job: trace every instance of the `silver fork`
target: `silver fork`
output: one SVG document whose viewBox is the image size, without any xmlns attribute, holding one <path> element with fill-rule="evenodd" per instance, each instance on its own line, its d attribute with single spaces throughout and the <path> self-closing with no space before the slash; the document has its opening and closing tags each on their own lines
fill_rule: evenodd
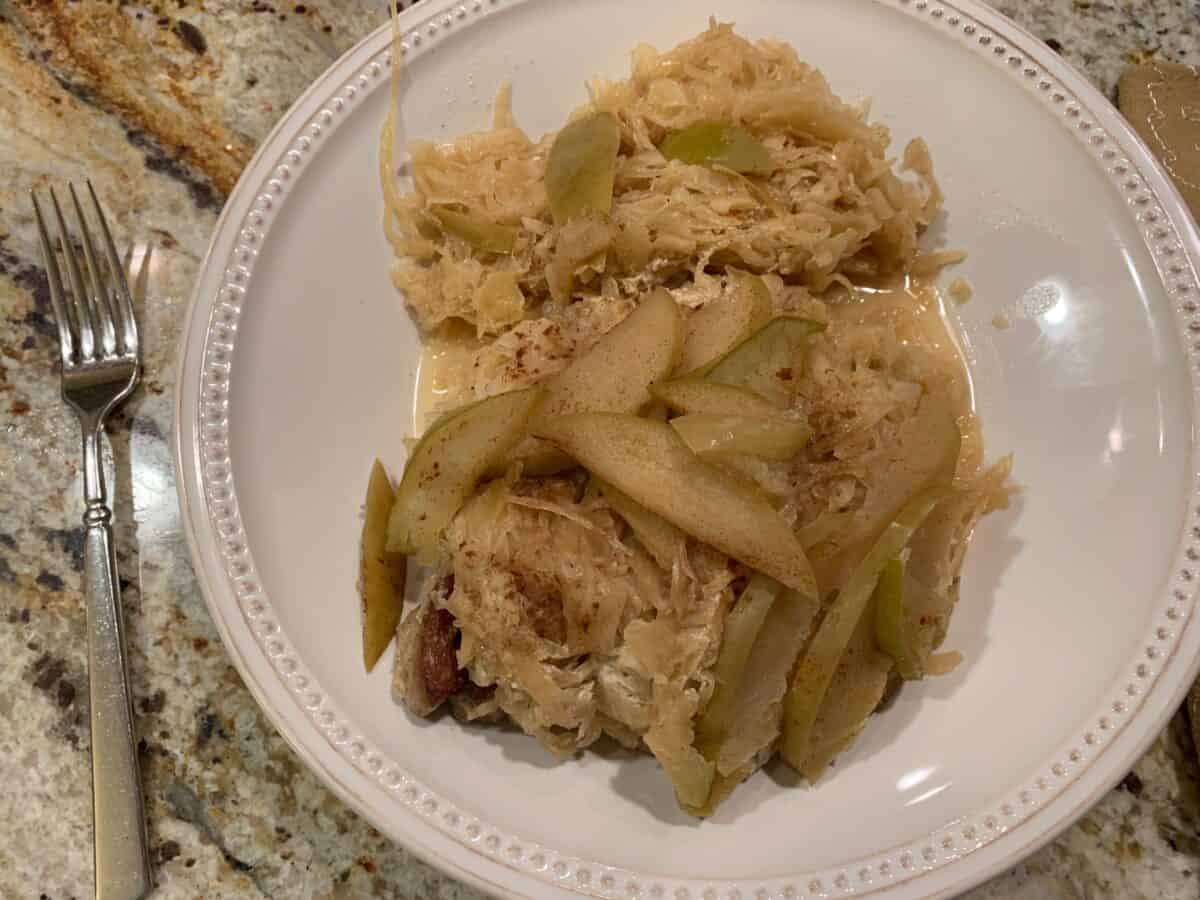
<svg viewBox="0 0 1200 900">
<path fill-rule="evenodd" d="M 69 278 L 69 289 L 65 289 L 54 242 L 50 238 L 37 194 L 32 195 L 60 340 L 63 398 L 78 416 L 82 427 L 85 543 L 84 573 L 87 617 L 95 860 L 95 894 L 98 900 L 137 900 L 150 892 L 152 884 L 125 654 L 119 583 L 101 457 L 101 434 L 107 415 L 133 391 L 141 373 L 138 331 L 128 286 L 110 232 L 90 181 L 88 185 L 93 213 L 103 239 L 104 256 L 100 258 L 73 184 L 69 187 L 82 249 L 86 282 L 55 191 L 49 191 L 58 233 L 58 244 Z"/>
</svg>

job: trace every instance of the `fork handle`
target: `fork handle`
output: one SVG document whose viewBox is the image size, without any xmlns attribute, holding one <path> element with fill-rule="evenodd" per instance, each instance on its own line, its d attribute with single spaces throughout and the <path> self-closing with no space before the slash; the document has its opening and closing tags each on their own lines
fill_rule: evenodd
<svg viewBox="0 0 1200 900">
<path fill-rule="evenodd" d="M 87 610 L 91 746 L 93 787 L 95 871 L 95 895 L 98 900 L 139 900 L 150 892 L 152 885 L 137 753 L 135 745 L 130 691 L 127 677 L 120 593 L 111 525 L 112 514 L 106 503 L 100 459 L 99 422 L 95 428 L 84 427 L 85 534 L 84 575 Z"/>
</svg>

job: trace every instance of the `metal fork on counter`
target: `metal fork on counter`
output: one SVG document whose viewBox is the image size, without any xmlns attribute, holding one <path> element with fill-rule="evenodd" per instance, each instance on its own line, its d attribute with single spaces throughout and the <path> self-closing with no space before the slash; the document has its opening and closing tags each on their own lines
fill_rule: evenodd
<svg viewBox="0 0 1200 900">
<path fill-rule="evenodd" d="M 139 379 L 141 364 L 138 329 L 127 281 L 97 197 L 89 181 L 87 185 L 95 225 L 90 227 L 73 185 L 68 186 L 78 234 L 78 246 L 71 236 L 56 194 L 48 191 L 58 238 L 52 240 L 37 192 L 32 196 L 60 340 L 62 397 L 78 416 L 82 430 L 85 545 L 84 573 L 87 620 L 95 859 L 95 894 L 98 900 L 137 900 L 149 894 L 152 884 L 126 660 L 118 578 L 109 507 L 102 466 L 101 437 L 106 417 L 131 394 Z"/>
</svg>

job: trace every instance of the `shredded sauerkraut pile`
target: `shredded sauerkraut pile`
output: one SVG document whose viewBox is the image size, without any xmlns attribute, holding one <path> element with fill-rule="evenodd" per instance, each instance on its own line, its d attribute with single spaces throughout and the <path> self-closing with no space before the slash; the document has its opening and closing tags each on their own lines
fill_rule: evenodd
<svg viewBox="0 0 1200 900">
<path fill-rule="evenodd" d="M 632 77 L 616 84 L 597 80 L 589 86 L 593 100 L 574 117 L 598 110 L 612 112 L 620 126 L 620 143 L 610 217 L 554 227 L 543 178 L 554 133 L 534 142 L 515 124 L 502 95 L 491 131 L 466 135 L 450 145 L 417 143 L 410 147 L 416 191 L 401 199 L 390 233 L 398 259 L 392 276 L 424 329 L 456 317 L 474 324 L 480 335 L 496 335 L 545 308 L 598 300 L 635 299 L 649 287 L 668 284 L 681 304 L 695 308 L 720 294 L 722 270 L 730 266 L 782 276 L 788 283 L 820 292 L 832 285 L 907 273 L 931 264 L 918 258 L 918 234 L 940 211 L 942 200 L 925 143 L 916 139 L 905 148 L 899 174 L 887 156 L 890 139 L 886 126 L 867 122 L 864 109 L 848 105 L 834 95 L 820 72 L 800 61 L 791 46 L 769 40 L 750 44 L 726 25 L 713 25 L 707 32 L 663 55 L 644 45 L 634 50 Z M 771 174 L 761 178 L 664 159 L 657 146 L 670 131 L 704 120 L 735 123 L 759 137 L 771 157 Z M 446 233 L 434 210 L 462 211 L 480 221 L 515 228 L 513 250 L 500 259 Z M 513 279 L 520 292 L 506 289 Z"/>
<path fill-rule="evenodd" d="M 722 376 L 720 362 L 668 374 L 733 386 L 758 405 L 773 404 L 770 436 L 719 454 L 692 445 L 703 472 L 785 522 L 815 580 L 815 592 L 747 563 L 749 556 L 652 493 L 639 496 L 636 472 L 616 492 L 603 445 L 594 465 L 557 424 L 593 410 L 577 397 L 559 406 L 527 435 L 501 466 L 491 466 L 440 534 L 422 603 L 400 625 L 394 690 L 414 714 L 428 715 L 444 705 L 465 722 L 511 721 L 557 754 L 575 753 L 605 735 L 655 756 L 671 779 L 682 807 L 702 816 L 777 752 L 812 781 L 850 744 L 892 687 L 954 668 L 954 655 L 939 652 L 959 590 L 959 570 L 975 522 L 1008 501 L 1008 461 L 985 468 L 961 361 L 918 300 L 883 310 L 855 302 L 855 289 L 933 273 L 962 255 L 921 252 L 918 240 L 943 203 L 925 143 L 913 140 L 893 165 L 888 130 L 833 94 L 823 76 L 779 41 L 745 41 L 728 25 L 712 23 L 706 32 L 666 53 L 638 46 L 628 80 L 590 84 L 591 101 L 570 118 L 585 145 L 605 113 L 617 123 L 611 187 L 598 204 L 592 175 L 572 169 L 565 194 L 551 158 L 556 139 L 565 158 L 568 130 L 532 141 L 514 122 L 502 91 L 492 129 L 448 144 L 411 146 L 414 191 L 401 197 L 390 184 L 387 229 L 397 255 L 392 277 L 427 335 L 466 322 L 478 345 L 444 405 L 451 408 L 530 386 L 562 384 L 572 366 L 661 288 L 677 306 L 686 358 L 703 310 L 722 310 L 758 290 L 755 325 L 804 322 L 803 337 L 754 348 L 754 329 L 742 335 L 758 381 Z M 635 407 L 605 410 L 640 417 L 652 434 L 688 434 L 675 414 L 691 400 L 648 399 L 644 386 Z M 740 438 L 749 416 L 735 416 L 720 427 Z"/>
</svg>

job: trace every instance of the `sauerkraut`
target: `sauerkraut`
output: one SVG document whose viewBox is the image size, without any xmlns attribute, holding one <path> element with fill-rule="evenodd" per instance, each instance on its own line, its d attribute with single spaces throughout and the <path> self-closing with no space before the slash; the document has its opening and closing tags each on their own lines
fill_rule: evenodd
<svg viewBox="0 0 1200 900">
<path fill-rule="evenodd" d="M 420 604 L 400 624 L 394 684 L 396 696 L 420 716 L 445 706 L 464 721 L 510 720 L 557 755 L 578 752 L 604 736 L 657 757 L 684 808 L 703 816 L 775 753 L 789 727 L 789 710 L 808 708 L 808 722 L 786 751 L 790 763 L 814 781 L 853 740 L 899 676 L 881 645 L 904 641 L 908 674 L 933 675 L 948 667 L 936 654 L 959 594 L 959 571 L 975 523 L 1009 497 L 1008 459 L 987 468 L 965 371 L 933 295 L 911 279 L 961 260 L 962 254 L 919 246 L 943 204 L 928 148 L 918 139 L 891 160 L 889 131 L 834 94 L 821 74 L 780 41 L 745 41 L 730 25 L 713 23 L 704 33 L 664 54 L 639 45 L 628 80 L 589 84 L 590 102 L 571 115 L 572 136 L 532 139 L 516 125 L 502 90 L 491 129 L 442 145 L 416 143 L 410 149 L 414 189 L 402 197 L 385 163 L 386 230 L 397 255 L 392 277 L 430 343 L 458 334 L 454 369 L 441 372 L 436 412 L 554 379 L 658 289 L 666 289 L 685 318 L 740 302 L 739 313 L 708 333 L 735 342 L 742 356 L 720 390 L 722 427 L 737 429 L 737 396 L 747 396 L 746 416 L 778 415 L 778 424 L 725 447 L 753 448 L 777 433 L 787 435 L 786 452 L 695 454 L 714 476 L 770 502 L 769 513 L 784 520 L 815 574 L 816 592 L 772 587 L 770 611 L 756 610 L 752 632 L 738 634 L 737 681 L 724 684 L 720 723 L 706 718 L 703 741 L 696 730 L 713 696 L 729 617 L 755 573 L 740 554 L 719 551 L 665 507 L 611 486 L 564 456 L 542 475 L 519 453 L 483 480 L 446 529 Z M 888 584 L 905 591 L 878 626 L 870 600 L 823 672 L 805 653 L 829 643 L 841 588 L 879 579 L 862 568 L 914 496 L 933 496 L 907 533 Z M 764 322 L 782 316 L 808 323 L 765 349 L 750 343 Z M 719 378 L 731 365 L 705 364 L 697 343 L 674 358 L 688 360 L 690 379 Z M 816 696 L 795 697 L 795 673 L 805 666 L 826 684 Z M 636 408 L 608 411 L 669 421 L 668 404 L 639 400 Z M 702 403 L 704 390 L 657 392 Z M 875 627 L 900 629 L 878 641 Z"/>
<path fill-rule="evenodd" d="M 634 299 L 653 285 L 674 286 L 679 302 L 693 308 L 719 295 L 727 268 L 778 274 L 790 284 L 813 291 L 909 272 L 918 256 L 918 235 L 940 211 L 942 199 L 925 142 L 917 139 L 904 148 L 898 172 L 888 155 L 890 136 L 885 126 L 868 122 L 864 107 L 848 105 L 834 95 L 821 72 L 802 62 L 790 46 L 774 41 L 747 42 L 727 24 L 713 24 L 706 32 L 665 54 L 643 45 L 634 50 L 631 78 L 620 82 L 595 81 L 588 86 L 592 99 L 573 118 L 597 111 L 611 112 L 619 125 L 620 141 L 609 217 L 555 225 L 545 187 L 546 164 L 555 134 L 534 141 L 514 123 L 502 93 L 492 130 L 466 135 L 448 146 L 418 142 L 409 147 L 415 190 L 390 208 L 389 234 L 398 259 L 391 275 L 421 325 L 428 330 L 453 317 L 472 323 L 480 335 L 498 335 L 523 319 L 569 303 L 600 299 Z M 771 158 L 769 174 L 757 176 L 666 159 L 657 146 L 676 129 L 705 120 L 733 123 L 757 137 Z M 463 212 L 485 229 L 510 229 L 511 251 L 498 256 L 449 230 L 438 216 L 440 210 Z M 498 272 L 514 279 L 519 292 L 496 290 Z"/>
</svg>

